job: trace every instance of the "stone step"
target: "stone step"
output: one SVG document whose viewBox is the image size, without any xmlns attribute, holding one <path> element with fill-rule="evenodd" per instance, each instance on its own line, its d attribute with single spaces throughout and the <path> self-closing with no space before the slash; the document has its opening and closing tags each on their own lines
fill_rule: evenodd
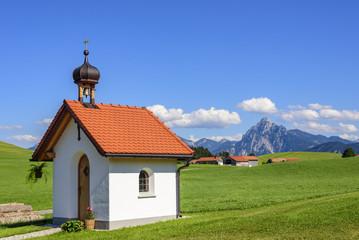
<svg viewBox="0 0 359 240">
<path fill-rule="evenodd" d="M 44 217 L 35 212 L 29 211 L 31 212 L 20 212 L 4 213 L 0 213 L 0 224 L 5 224 L 9 223 L 22 222 L 28 221 L 39 220 L 43 219 Z"/>
<path fill-rule="evenodd" d="M 23 216 L 36 214 L 39 215 L 37 212 L 29 211 L 27 212 L 14 212 L 0 213 L 0 218 L 14 217 L 19 216 Z"/>
<path fill-rule="evenodd" d="M 0 207 L 4 206 L 8 206 L 11 205 L 9 206 L 18 205 L 24 205 L 24 203 L 18 203 L 14 202 L 12 203 L 0 204 Z"/>
<path fill-rule="evenodd" d="M 0 204 L 0 213 L 17 212 L 25 212 L 32 211 L 32 207 L 29 205 L 25 205 L 22 203 L 12 203 L 8 204 Z"/>
</svg>

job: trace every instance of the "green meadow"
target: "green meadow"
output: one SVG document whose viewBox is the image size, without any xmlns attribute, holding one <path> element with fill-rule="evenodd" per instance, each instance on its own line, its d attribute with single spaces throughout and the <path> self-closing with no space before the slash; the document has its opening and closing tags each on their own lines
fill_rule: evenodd
<svg viewBox="0 0 359 240">
<path fill-rule="evenodd" d="M 49 174 L 48 181 L 46 182 L 42 179 L 32 186 L 26 183 L 25 178 L 31 163 L 29 160 L 33 152 L 33 151 L 25 149 L 9 144 L 0 141 L 0 203 L 6 203 L 15 202 L 28 204 L 32 206 L 34 210 L 52 209 L 52 164 L 50 161 L 46 169 Z"/>
<path fill-rule="evenodd" d="M 85 231 L 78 233 L 60 233 L 43 237 L 42 239 L 193 239 L 359 239 L 359 158 L 342 159 L 339 154 L 315 153 L 306 153 L 280 153 L 269 156 L 259 156 L 260 160 L 275 157 L 298 157 L 302 161 L 267 164 L 251 168 L 227 166 L 199 165 L 192 165 L 181 173 L 181 206 L 184 218 L 176 220 L 110 231 Z M 0 195 L 0 203 L 15 201 L 33 205 L 37 209 L 51 209 L 52 201 L 51 191 L 52 183 L 50 179 L 46 184 L 42 182 L 34 185 L 31 190 L 25 182 L 26 171 L 29 165 L 30 151 L 1 143 L 0 148 L 0 190 L 3 194 L 5 190 L 7 196 Z M 7 235 L 18 228 L 1 227 L 0 231 L 7 230 Z M 3 184 L 10 184 L 14 186 L 5 188 Z"/>
<path fill-rule="evenodd" d="M 332 153 L 311 152 L 284 152 L 282 153 L 277 153 L 269 154 L 258 156 L 260 162 L 266 163 L 270 158 L 298 158 L 302 161 L 311 160 L 319 160 L 324 159 L 322 160 L 333 159 L 338 159 L 342 158 L 342 154 Z"/>
</svg>

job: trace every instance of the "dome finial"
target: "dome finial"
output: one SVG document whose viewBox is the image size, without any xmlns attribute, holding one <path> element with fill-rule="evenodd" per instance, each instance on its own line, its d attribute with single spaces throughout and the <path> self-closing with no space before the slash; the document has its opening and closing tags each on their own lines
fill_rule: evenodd
<svg viewBox="0 0 359 240">
<path fill-rule="evenodd" d="M 85 37 L 85 41 L 83 42 L 85 45 L 85 50 L 87 50 L 87 43 L 90 41 L 86 38 L 88 37 Z"/>
<path fill-rule="evenodd" d="M 84 63 L 73 71 L 73 75 L 74 83 L 78 85 L 78 90 L 79 100 L 82 104 L 83 102 L 83 95 L 88 96 L 90 96 L 90 102 L 91 104 L 95 104 L 95 98 L 94 96 L 95 86 L 98 82 L 100 78 L 100 74 L 99 70 L 95 67 L 90 65 L 88 61 L 88 58 L 89 52 L 87 49 L 87 44 L 89 41 L 86 36 L 84 43 L 85 45 L 85 49 L 84 51 L 85 59 Z"/>
<path fill-rule="evenodd" d="M 85 57 L 85 61 L 83 62 L 88 63 L 87 55 L 88 56 L 89 55 L 89 51 L 87 49 L 87 43 L 90 41 L 86 38 L 88 37 L 85 37 L 85 41 L 83 42 L 85 45 L 85 49 L 83 53 L 84 53 Z"/>
</svg>

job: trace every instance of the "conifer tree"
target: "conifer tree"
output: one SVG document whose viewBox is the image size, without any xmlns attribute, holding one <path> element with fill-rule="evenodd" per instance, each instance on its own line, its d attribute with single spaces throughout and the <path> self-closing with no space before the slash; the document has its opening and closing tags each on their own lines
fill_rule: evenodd
<svg viewBox="0 0 359 240">
<path fill-rule="evenodd" d="M 345 150 L 342 156 L 343 158 L 352 157 L 356 156 L 356 155 L 354 151 L 351 147 L 349 147 L 346 149 Z"/>
</svg>

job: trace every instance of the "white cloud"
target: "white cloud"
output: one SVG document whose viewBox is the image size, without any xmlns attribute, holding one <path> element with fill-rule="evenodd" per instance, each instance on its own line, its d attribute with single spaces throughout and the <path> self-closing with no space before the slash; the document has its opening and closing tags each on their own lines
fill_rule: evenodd
<svg viewBox="0 0 359 240">
<path fill-rule="evenodd" d="M 320 114 L 321 118 L 328 120 L 339 121 L 359 121 L 359 113 L 358 111 L 344 110 L 341 111 L 332 109 L 322 109 L 324 110 L 320 110 Z"/>
<path fill-rule="evenodd" d="M 288 105 L 287 107 L 290 109 L 307 109 L 305 107 L 298 104 L 299 105 Z"/>
<path fill-rule="evenodd" d="M 311 121 L 320 119 L 319 118 L 319 113 L 313 110 L 309 109 L 306 109 L 302 110 L 292 110 L 288 112 L 283 112 L 278 115 L 281 120 L 286 121 L 290 122 L 293 121 L 308 120 L 312 120 Z"/>
<path fill-rule="evenodd" d="M 26 141 L 29 142 L 39 142 L 41 140 L 41 136 L 24 135 L 16 135 L 14 136 L 8 137 L 7 140 Z"/>
<path fill-rule="evenodd" d="M 13 126 L 5 125 L 0 125 L 0 130 L 3 130 L 1 129 L 6 130 L 11 130 L 22 129 L 23 127 L 24 126 L 17 125 Z"/>
<path fill-rule="evenodd" d="M 151 111 L 160 119 L 165 122 L 175 120 L 181 119 L 182 118 L 183 110 L 178 108 L 179 109 L 167 109 L 162 105 L 153 105 L 153 106 L 146 107 Z"/>
<path fill-rule="evenodd" d="M 237 106 L 245 111 L 251 112 L 260 113 L 272 114 L 277 112 L 277 110 L 274 103 L 269 99 L 265 97 L 266 98 L 260 97 L 262 98 L 254 98 L 247 100 L 245 100 L 237 105 Z"/>
<path fill-rule="evenodd" d="M 231 114 L 228 110 L 220 109 L 216 109 L 213 107 L 208 110 L 202 109 L 189 113 L 183 114 L 183 109 L 167 109 L 161 105 L 155 105 L 147 108 L 150 110 L 169 127 L 196 128 L 222 128 L 229 127 L 230 125 L 242 123 L 240 117 L 237 112 L 231 112 Z"/>
<path fill-rule="evenodd" d="M 352 124 L 347 124 L 339 123 L 338 126 L 331 126 L 327 124 L 320 124 L 316 122 L 308 122 L 300 124 L 301 123 L 294 122 L 293 125 L 294 128 L 297 128 L 303 131 L 309 132 L 322 133 L 341 133 L 345 132 L 345 133 L 358 131 L 358 129 Z"/>
<path fill-rule="evenodd" d="M 201 138 L 195 138 L 194 135 L 190 135 L 189 141 L 190 140 L 195 142 L 199 140 Z"/>
<path fill-rule="evenodd" d="M 45 118 L 45 119 L 41 121 L 37 121 L 36 124 L 40 125 L 44 125 L 49 126 L 51 123 L 53 119 L 51 118 Z"/>
<path fill-rule="evenodd" d="M 218 142 L 224 139 L 226 139 L 232 141 L 240 141 L 242 139 L 243 135 L 244 134 L 239 133 L 233 136 L 215 136 L 207 137 L 195 138 L 194 135 L 190 135 L 190 140 L 194 141 L 195 142 L 203 138 L 210 139 L 214 141 L 217 141 Z"/>
<path fill-rule="evenodd" d="M 344 124 L 340 122 L 339 125 L 338 129 L 339 131 L 337 132 L 357 132 L 358 130 L 358 128 L 352 124 Z"/>
<path fill-rule="evenodd" d="M 338 136 L 344 139 L 352 141 L 359 141 L 359 136 L 354 135 L 342 134 L 344 135 L 340 135 Z"/>
<path fill-rule="evenodd" d="M 318 110 L 325 109 L 331 109 L 332 107 L 333 106 L 326 105 L 322 105 L 318 103 L 314 103 L 316 104 L 310 104 L 308 105 L 310 109 Z"/>
<path fill-rule="evenodd" d="M 321 120 L 332 121 L 359 121 L 359 111 L 353 110 L 340 110 L 332 109 L 332 106 L 326 105 L 322 105 L 318 103 L 313 104 L 308 104 L 309 109 L 306 109 L 300 105 L 290 105 L 287 110 L 281 110 L 278 114 L 278 116 L 281 120 L 290 122 L 299 121 L 317 121 Z"/>
<path fill-rule="evenodd" d="M 220 136 L 204 137 L 218 142 L 224 139 L 226 139 L 232 141 L 240 141 L 242 139 L 243 135 L 244 134 L 237 134 L 233 136 Z"/>
</svg>

